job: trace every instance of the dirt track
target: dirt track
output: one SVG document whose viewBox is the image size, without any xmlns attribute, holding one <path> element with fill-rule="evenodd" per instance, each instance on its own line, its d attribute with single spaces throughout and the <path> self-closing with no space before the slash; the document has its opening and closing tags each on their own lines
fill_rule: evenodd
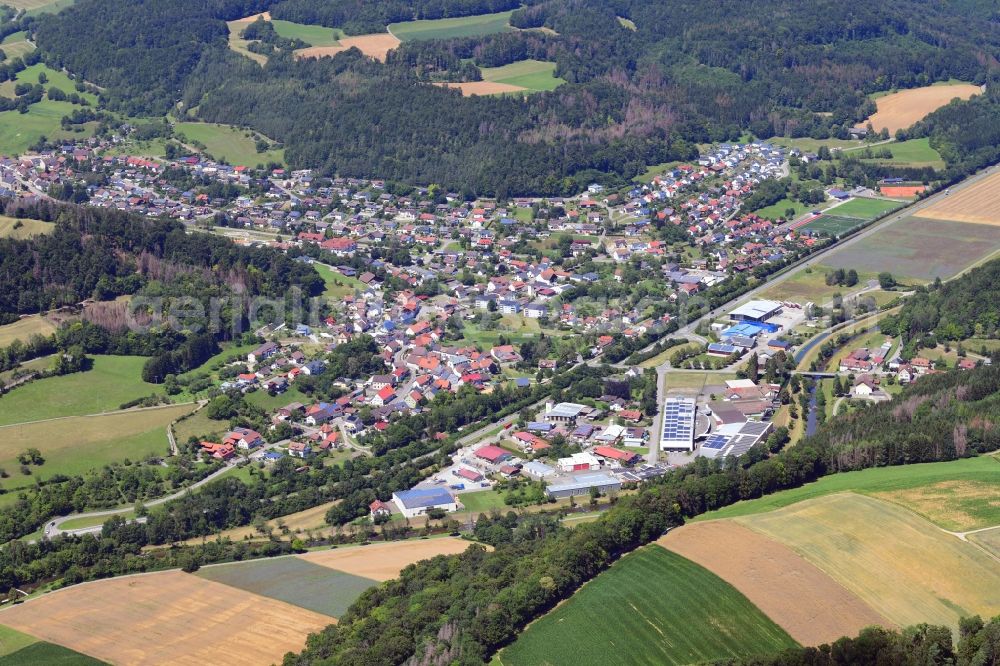
<svg viewBox="0 0 1000 666">
<path fill-rule="evenodd" d="M 731 521 L 697 522 L 674 530 L 659 540 L 658 544 L 700 564 L 731 584 L 802 645 L 812 646 L 829 642 L 844 635 L 856 635 L 860 629 L 875 624 L 890 627 L 894 626 L 865 603 L 786 546 Z"/>
</svg>

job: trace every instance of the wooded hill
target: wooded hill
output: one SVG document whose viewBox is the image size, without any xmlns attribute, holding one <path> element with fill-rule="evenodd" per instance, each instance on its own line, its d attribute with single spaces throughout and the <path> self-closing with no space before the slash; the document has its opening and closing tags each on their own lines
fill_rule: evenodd
<svg viewBox="0 0 1000 666">
<path fill-rule="evenodd" d="M 50 65 L 70 70 L 103 87 L 106 105 L 133 114 L 164 113 L 180 100 L 203 119 L 251 127 L 283 143 L 291 166 L 319 168 L 327 173 L 429 184 L 472 194 L 573 194 L 590 179 L 617 184 L 642 172 L 647 164 L 692 157 L 694 143 L 737 139 L 741 134 L 840 137 L 874 110 L 867 93 L 955 78 L 983 83 L 995 81 L 1000 70 L 1000 22 L 983 19 L 997 12 L 992 2 L 972 0 L 935 4 L 906 0 L 879 7 L 856 0 L 812 2 L 807 10 L 789 0 L 642 2 L 635 0 L 546 0 L 515 11 L 510 21 L 518 28 L 548 27 L 557 34 L 523 31 L 402 46 L 399 56 L 379 64 L 352 50 L 320 62 L 295 60 L 287 49 L 272 56 L 265 68 L 228 50 L 226 21 L 267 9 L 276 17 L 318 23 L 352 32 L 383 29 L 388 22 L 408 18 L 456 16 L 511 7 L 505 0 L 336 0 L 218 0 L 194 4 L 177 0 L 82 0 L 56 15 L 23 21 Z M 420 83 L 431 74 L 452 80 L 469 62 L 496 67 L 528 56 L 556 62 L 556 75 L 570 82 L 554 91 L 523 97 L 461 97 L 458 92 Z M 967 169 L 981 160 L 984 144 L 996 149 L 995 131 L 983 137 L 948 123 L 929 122 L 924 129 L 955 168 Z M 996 115 L 997 99 L 988 95 L 972 111 L 985 127 Z M 625 28 L 617 17 L 629 18 L 638 29 Z"/>
</svg>

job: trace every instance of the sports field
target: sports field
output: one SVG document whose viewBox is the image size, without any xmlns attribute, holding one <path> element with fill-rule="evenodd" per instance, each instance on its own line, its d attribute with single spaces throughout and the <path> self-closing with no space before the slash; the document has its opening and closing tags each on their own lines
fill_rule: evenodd
<svg viewBox="0 0 1000 666">
<path fill-rule="evenodd" d="M 307 635 L 336 622 L 333 618 L 296 606 L 177 571 L 107 579 L 78 585 L 53 592 L 0 612 L 0 623 L 68 648 L 117 664 L 238 664 L 280 662 L 285 652 L 302 650 Z"/>
<path fill-rule="evenodd" d="M 315 551 L 298 556 L 311 563 L 320 565 L 356 576 L 382 581 L 394 578 L 408 565 L 439 555 L 461 554 L 471 546 L 472 542 L 453 537 L 383 543 L 376 543 L 364 546 Z"/>
<path fill-rule="evenodd" d="M 161 408 L 96 416 L 84 416 L 4 426 L 0 427 L 0 467 L 6 470 L 9 476 L 0 480 L 0 487 L 10 490 L 34 485 L 36 477 L 46 479 L 56 474 L 81 474 L 109 463 L 127 460 L 139 461 L 151 454 L 162 456 L 168 453 L 167 423 L 192 410 L 193 405 L 176 405 Z M 40 466 L 30 466 L 31 476 L 19 473 L 20 463 L 16 460 L 19 454 L 32 447 L 40 450 L 46 462 Z M 4 403 L 0 399 L 0 410 Z"/>
<path fill-rule="evenodd" d="M 93 366 L 89 371 L 37 380 L 16 389 L 0 398 L 0 425 L 14 424 L 53 418 L 117 411 L 122 403 L 151 394 L 163 388 L 141 381 L 141 369 L 147 358 L 131 356 L 109 356 L 92 356 Z"/>
<path fill-rule="evenodd" d="M 855 198 L 835 206 L 829 209 L 830 214 L 843 217 L 854 217 L 869 220 L 890 211 L 901 207 L 898 202 L 869 198 Z"/>
<path fill-rule="evenodd" d="M 408 41 L 482 36 L 502 32 L 510 29 L 509 21 L 512 11 L 505 11 L 500 13 L 431 20 L 423 20 L 395 23 L 388 26 L 389 32 L 401 41 Z"/>
<path fill-rule="evenodd" d="M 856 217 L 846 217 L 833 214 L 824 214 L 800 228 L 804 231 L 832 236 L 838 236 L 854 229 L 866 223 L 868 220 Z"/>
<path fill-rule="evenodd" d="M 874 625 L 892 627 L 891 623 L 815 566 L 806 561 L 787 546 L 750 530 L 731 520 L 692 523 L 672 531 L 658 541 L 659 545 L 700 564 L 732 585 L 801 644 L 810 646 L 831 642 L 844 635 L 855 635 L 864 627 Z"/>
<path fill-rule="evenodd" d="M 935 85 L 905 90 L 876 98 L 877 111 L 868 120 L 877 132 L 885 128 L 892 134 L 899 129 L 906 129 L 933 111 L 945 105 L 954 98 L 966 99 L 982 92 L 979 86 L 963 83 L 944 85 Z"/>
<path fill-rule="evenodd" d="M 363 591 L 377 584 L 377 581 L 333 570 L 297 557 L 281 557 L 205 567 L 196 574 L 201 578 L 225 584 L 251 593 L 278 600 L 335 618 L 341 616 Z"/>
<path fill-rule="evenodd" d="M 795 645 L 794 640 L 733 587 L 703 567 L 652 543 L 626 556 L 585 585 L 568 600 L 529 626 L 514 643 L 500 652 L 499 659 L 506 666 L 537 665 L 678 664 L 684 664 L 774 652 Z"/>
<path fill-rule="evenodd" d="M 187 140 L 196 141 L 205 146 L 206 152 L 216 159 L 235 165 L 251 166 L 262 165 L 272 162 L 284 163 L 284 149 L 275 149 L 260 153 L 256 152 L 255 141 L 252 133 L 227 125 L 211 123 L 181 122 L 175 125 L 175 131 L 183 135 Z"/>
<path fill-rule="evenodd" d="M 832 252 L 824 261 L 835 268 L 853 268 L 861 272 L 876 273 L 887 270 L 895 276 L 929 281 L 939 277 L 946 280 L 1000 250 L 1000 234 L 995 226 L 924 218 L 922 209 L 919 216 L 910 216 L 879 229 L 862 241 Z"/>
<path fill-rule="evenodd" d="M 899 186 L 881 186 L 879 189 L 882 195 L 887 197 L 907 199 L 911 199 L 924 192 L 927 188 L 923 185 L 903 185 Z"/>
<path fill-rule="evenodd" d="M 902 627 L 923 622 L 956 628 L 960 617 L 975 614 L 990 618 L 1000 612 L 1000 568 L 995 560 L 979 548 L 944 532 L 917 514 L 894 504 L 851 493 L 842 493 L 810 500 L 771 512 L 738 518 L 747 527 L 785 544 L 832 577 L 883 616 Z"/>
<path fill-rule="evenodd" d="M 920 217 L 988 225 L 1000 226 L 1000 171 L 982 180 L 953 194 L 940 198 L 932 205 L 920 211 Z M 1000 231 L 994 230 L 999 235 Z"/>
<path fill-rule="evenodd" d="M 699 521 L 753 515 L 787 507 L 802 501 L 838 493 L 849 492 L 875 496 L 891 501 L 896 494 L 902 504 L 943 528 L 955 531 L 965 531 L 993 525 L 1000 525 L 1000 506 L 977 500 L 981 492 L 1000 487 L 1000 460 L 993 456 L 980 456 L 953 461 L 875 468 L 829 475 L 809 484 L 756 499 L 736 503 L 722 509 L 704 514 L 693 520 Z M 951 488 L 949 496 L 949 505 L 937 506 L 930 502 L 913 503 L 913 498 Z"/>
</svg>

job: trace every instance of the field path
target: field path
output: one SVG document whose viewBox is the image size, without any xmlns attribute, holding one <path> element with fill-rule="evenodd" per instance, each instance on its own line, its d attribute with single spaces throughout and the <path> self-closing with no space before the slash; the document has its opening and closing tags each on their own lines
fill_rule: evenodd
<svg viewBox="0 0 1000 666">
<path fill-rule="evenodd" d="M 197 404 L 193 401 L 191 402 L 177 403 L 173 403 L 148 407 L 131 408 L 126 410 L 116 410 L 79 415 L 74 415 L 57 417 L 0 425 L 0 430 L 7 428 L 19 427 L 31 424 L 59 421 L 69 419 L 74 419 L 104 416 L 149 411 L 172 408 L 180 406 Z"/>
</svg>

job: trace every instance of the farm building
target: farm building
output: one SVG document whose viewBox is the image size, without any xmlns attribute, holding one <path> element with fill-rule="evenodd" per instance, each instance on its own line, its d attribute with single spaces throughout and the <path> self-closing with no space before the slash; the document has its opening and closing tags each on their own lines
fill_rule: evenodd
<svg viewBox="0 0 1000 666">
<path fill-rule="evenodd" d="M 737 308 L 730 312 L 730 318 L 732 321 L 755 322 L 763 322 L 781 312 L 782 307 L 782 303 L 777 301 L 763 300 L 753 300 Z"/>
<path fill-rule="evenodd" d="M 696 412 L 696 402 L 693 398 L 675 397 L 668 397 L 665 402 L 663 428 L 661 433 L 660 446 L 661 450 L 674 451 L 694 451 L 694 436 Z"/>
<path fill-rule="evenodd" d="M 605 493 L 615 492 L 621 489 L 621 482 L 611 474 L 604 472 L 589 472 L 561 478 L 548 485 L 546 493 L 549 497 L 554 499 L 590 494 L 592 488 L 596 488 L 598 492 Z"/>
<path fill-rule="evenodd" d="M 407 491 L 400 491 L 393 493 L 392 499 L 403 515 L 408 518 L 424 514 L 430 509 L 439 508 L 449 512 L 456 511 L 458 507 L 455 498 L 443 488 L 429 488 L 425 489 L 415 489 Z"/>
</svg>

